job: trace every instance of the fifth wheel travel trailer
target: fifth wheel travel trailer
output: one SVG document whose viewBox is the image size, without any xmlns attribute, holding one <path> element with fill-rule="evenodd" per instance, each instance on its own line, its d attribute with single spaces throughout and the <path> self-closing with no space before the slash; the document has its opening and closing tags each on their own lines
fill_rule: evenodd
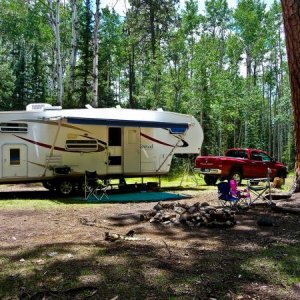
<svg viewBox="0 0 300 300">
<path fill-rule="evenodd" d="M 25 111 L 16 111 L 0 112 L 0 134 L 1 160 L 0 183 L 43 182 L 44 186 L 55 189 L 66 196 L 84 182 L 85 171 L 96 171 L 100 178 L 115 178 L 155 176 L 169 173 L 172 157 L 177 155 L 199 154 L 203 139 L 203 132 L 201 126 L 193 116 L 159 110 L 145 110 L 114 108 L 93 108 L 89 105 L 82 109 L 67 109 L 42 103 L 34 103 L 27 106 Z"/>
</svg>

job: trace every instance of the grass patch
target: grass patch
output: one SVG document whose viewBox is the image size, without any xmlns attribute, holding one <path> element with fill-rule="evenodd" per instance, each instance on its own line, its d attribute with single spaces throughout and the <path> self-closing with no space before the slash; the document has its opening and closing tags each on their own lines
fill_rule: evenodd
<svg viewBox="0 0 300 300">
<path fill-rule="evenodd" d="M 182 174 L 176 175 L 169 175 L 161 176 L 161 186 L 165 188 L 166 187 L 177 187 L 181 185 L 183 187 L 195 187 L 195 186 L 199 187 L 205 185 L 206 185 L 203 178 L 203 175 L 199 174 Z M 131 184 L 138 183 L 155 182 L 159 182 L 159 177 L 148 177 L 143 179 L 143 180 L 139 177 L 135 178 L 128 178 L 126 179 L 126 183 Z"/>
<path fill-rule="evenodd" d="M 289 245 L 279 246 L 272 248 L 264 250 L 255 257 L 250 257 L 242 266 L 245 276 L 253 278 L 260 278 L 260 280 L 267 283 L 278 284 L 290 285 L 297 282 L 300 282 L 300 244 L 293 245 Z"/>
<path fill-rule="evenodd" d="M 61 291 L 83 286 L 87 281 L 89 285 L 97 287 L 104 298 L 111 298 L 118 295 L 123 299 L 141 299 L 149 296 L 159 299 L 170 299 L 174 298 L 187 299 L 195 295 L 203 295 L 203 299 L 207 297 L 217 297 L 217 299 L 224 299 L 229 290 L 235 293 L 242 293 L 242 285 L 255 282 L 261 285 L 266 284 L 276 286 L 289 285 L 300 280 L 300 266 L 299 262 L 300 244 L 288 246 L 280 246 L 253 253 L 244 253 L 237 251 L 226 252 L 220 253 L 216 251 L 208 252 L 203 256 L 197 256 L 189 268 L 168 260 L 158 263 L 155 252 L 147 251 L 132 255 L 131 248 L 122 249 L 121 244 L 117 248 L 113 248 L 114 258 L 109 251 L 104 251 L 102 247 L 97 248 L 87 246 L 78 248 L 72 259 L 64 260 L 62 254 L 71 251 L 67 246 L 55 250 L 59 252 L 58 257 L 47 258 L 44 264 L 40 265 L 36 263 L 38 256 L 34 260 L 32 254 L 25 253 L 20 250 L 15 252 L 13 256 L 1 258 L 0 287 L 0 297 L 3 298 L 19 294 L 23 286 L 31 294 L 44 289 Z M 54 248 L 39 248 L 43 256 Z M 19 261 L 20 256 L 26 258 L 24 262 Z M 115 262 L 116 257 L 121 259 Z"/>
<path fill-rule="evenodd" d="M 91 205 L 83 201 L 74 201 L 66 199 L 61 199 L 57 198 L 59 199 L 24 199 L 4 200 L 0 200 L 0 209 L 5 209 L 10 210 L 17 209 L 24 210 L 28 209 L 33 210 L 39 210 L 55 208 L 65 208 L 70 207 L 70 204 L 83 207 Z"/>
</svg>

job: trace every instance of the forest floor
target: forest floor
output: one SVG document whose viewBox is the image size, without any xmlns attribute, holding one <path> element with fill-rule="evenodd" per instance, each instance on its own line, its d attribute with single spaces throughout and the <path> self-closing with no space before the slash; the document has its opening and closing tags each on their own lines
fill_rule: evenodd
<svg viewBox="0 0 300 300">
<path fill-rule="evenodd" d="M 300 215 L 274 212 L 267 206 L 252 207 L 246 211 L 241 211 L 236 214 L 237 224 L 231 228 L 190 228 L 183 226 L 153 224 L 148 221 L 140 222 L 140 215 L 152 209 L 156 203 L 94 204 L 78 204 L 55 198 L 42 189 L 31 188 L 27 205 L 18 207 L 5 205 L 7 199 L 23 199 L 28 193 L 26 185 L 24 190 L 8 190 L 0 192 L 0 299 L 207 299 L 300 299 Z M 216 190 L 199 189 L 190 191 L 191 198 L 177 201 L 189 204 L 204 201 L 216 206 Z M 135 239 L 110 242 L 105 240 L 105 232 L 123 235 L 131 231 Z M 34 199 L 41 201 L 48 199 L 56 205 L 50 207 L 39 207 L 30 204 Z M 273 226 L 259 226 L 257 222 L 263 215 L 272 220 Z M 291 203 L 300 203 L 300 195 L 294 194 Z"/>
</svg>

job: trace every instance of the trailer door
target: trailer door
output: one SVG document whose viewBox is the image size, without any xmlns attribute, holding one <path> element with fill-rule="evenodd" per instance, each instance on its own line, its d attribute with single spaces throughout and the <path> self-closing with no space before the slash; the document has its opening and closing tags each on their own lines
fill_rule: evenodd
<svg viewBox="0 0 300 300">
<path fill-rule="evenodd" d="M 108 127 L 108 138 L 107 159 L 107 173 L 110 174 L 122 174 L 123 172 L 123 142 L 122 131 L 123 131 L 121 127 Z"/>
<path fill-rule="evenodd" d="M 27 146 L 23 144 L 6 144 L 2 146 L 2 176 L 11 178 L 16 177 L 26 177 L 28 176 L 27 163 L 28 165 Z"/>
<path fill-rule="evenodd" d="M 140 173 L 141 169 L 141 151 L 140 132 L 140 128 L 132 128 L 128 127 L 130 128 L 124 128 L 124 156 L 123 154 L 124 160 L 124 172 L 125 174 L 136 173 Z"/>
</svg>

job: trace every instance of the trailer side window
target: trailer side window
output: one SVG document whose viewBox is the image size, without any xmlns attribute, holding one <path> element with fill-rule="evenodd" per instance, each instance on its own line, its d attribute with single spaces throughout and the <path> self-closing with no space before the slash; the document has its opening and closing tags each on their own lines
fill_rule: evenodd
<svg viewBox="0 0 300 300">
<path fill-rule="evenodd" d="M 20 149 L 18 148 L 11 148 L 10 151 L 10 165 L 20 165 Z"/>
<path fill-rule="evenodd" d="M 110 166 L 117 165 L 121 165 L 122 163 L 122 157 L 120 156 L 109 156 L 109 164 Z"/>
<path fill-rule="evenodd" d="M 109 146 L 120 146 L 122 145 L 121 140 L 121 128 L 117 127 L 109 127 L 109 134 L 108 132 L 109 138 L 109 142 L 108 140 Z"/>
<path fill-rule="evenodd" d="M 24 123 L 0 123 L 0 128 L 1 132 L 10 132 L 27 133 L 28 131 L 28 124 Z"/>
<path fill-rule="evenodd" d="M 66 150 L 71 151 L 81 152 L 96 151 L 98 150 L 98 145 L 96 140 L 66 140 L 66 144 L 65 146 Z"/>
<path fill-rule="evenodd" d="M 169 132 L 172 134 L 184 134 L 186 132 L 187 128 L 179 127 L 172 127 L 174 128 L 169 128 Z"/>
</svg>

